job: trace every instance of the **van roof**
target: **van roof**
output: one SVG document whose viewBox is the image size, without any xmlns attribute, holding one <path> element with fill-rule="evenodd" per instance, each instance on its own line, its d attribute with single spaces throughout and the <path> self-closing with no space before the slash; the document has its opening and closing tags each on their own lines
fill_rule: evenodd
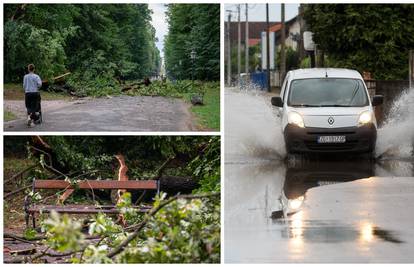
<svg viewBox="0 0 414 267">
<path fill-rule="evenodd" d="M 328 77 L 341 78 L 345 78 L 362 79 L 362 77 L 358 71 L 349 69 L 341 68 L 309 68 L 305 69 L 300 69 L 289 71 L 290 77 L 291 80 L 295 79 L 318 78 L 323 78 Z"/>
</svg>

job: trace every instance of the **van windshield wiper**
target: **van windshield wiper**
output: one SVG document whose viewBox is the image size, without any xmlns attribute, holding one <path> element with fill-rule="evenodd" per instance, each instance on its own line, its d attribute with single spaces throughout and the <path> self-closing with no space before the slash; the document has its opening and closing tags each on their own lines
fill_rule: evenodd
<svg viewBox="0 0 414 267">
<path fill-rule="evenodd" d="M 290 106 L 295 107 L 321 107 L 321 105 L 317 105 L 305 104 L 293 104 Z"/>
<path fill-rule="evenodd" d="M 322 105 L 319 107 L 351 107 L 351 105 L 343 105 L 337 104 L 333 104 L 331 105 Z"/>
</svg>

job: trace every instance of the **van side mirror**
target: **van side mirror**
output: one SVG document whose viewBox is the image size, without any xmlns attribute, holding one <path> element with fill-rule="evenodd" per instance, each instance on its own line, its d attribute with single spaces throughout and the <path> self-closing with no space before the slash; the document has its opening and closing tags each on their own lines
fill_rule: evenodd
<svg viewBox="0 0 414 267">
<path fill-rule="evenodd" d="M 374 95 L 373 98 L 372 102 L 372 106 L 377 106 L 383 104 L 383 95 Z"/>
<path fill-rule="evenodd" d="M 281 98 L 282 97 L 272 97 L 271 99 L 271 103 L 273 106 L 282 107 L 283 107 L 283 102 Z"/>
</svg>

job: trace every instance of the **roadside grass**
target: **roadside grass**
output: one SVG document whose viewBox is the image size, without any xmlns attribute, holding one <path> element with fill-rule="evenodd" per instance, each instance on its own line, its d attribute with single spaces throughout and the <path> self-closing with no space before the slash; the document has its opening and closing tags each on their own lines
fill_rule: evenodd
<svg viewBox="0 0 414 267">
<path fill-rule="evenodd" d="M 204 97 L 204 105 L 196 105 L 191 107 L 191 112 L 194 113 L 197 119 L 197 127 L 201 130 L 209 130 L 220 131 L 220 87 L 213 87 L 206 91 Z"/>
<path fill-rule="evenodd" d="M 4 121 L 9 121 L 14 120 L 18 118 L 15 114 L 7 110 L 4 110 L 4 117 L 3 115 Z"/>
<path fill-rule="evenodd" d="M 31 166 L 36 163 L 34 161 L 26 158 L 21 155 L 17 155 L 15 156 L 10 156 L 4 157 L 4 176 L 3 183 L 4 193 L 13 191 L 31 184 L 33 176 L 33 170 L 28 172 L 22 177 L 17 177 L 13 180 L 4 185 L 4 181 L 6 181 L 21 171 Z M 30 189 L 27 189 L 11 197 L 4 200 L 3 210 L 4 214 L 4 228 L 11 232 L 17 232 L 22 233 L 25 227 L 24 212 L 23 208 L 24 206 L 24 199 Z"/>
<path fill-rule="evenodd" d="M 19 83 L 7 83 L 3 85 L 4 91 L 4 100 L 24 100 L 24 91 L 21 84 Z M 61 93 L 50 92 L 44 91 L 40 91 L 42 100 L 70 100 L 71 96 Z"/>
<path fill-rule="evenodd" d="M 159 81 L 155 81 L 149 86 L 131 86 L 135 83 L 132 81 L 129 82 L 131 89 L 125 92 L 125 94 L 133 96 L 162 96 L 167 97 L 180 98 L 191 104 L 191 96 L 204 93 L 203 105 L 192 106 L 190 110 L 196 118 L 196 127 L 200 130 L 207 130 L 220 131 L 220 83 L 217 81 L 210 82 L 194 81 L 194 86 L 192 86 L 192 82 L 188 80 L 182 80 L 173 82 L 169 81 L 163 82 Z"/>
</svg>

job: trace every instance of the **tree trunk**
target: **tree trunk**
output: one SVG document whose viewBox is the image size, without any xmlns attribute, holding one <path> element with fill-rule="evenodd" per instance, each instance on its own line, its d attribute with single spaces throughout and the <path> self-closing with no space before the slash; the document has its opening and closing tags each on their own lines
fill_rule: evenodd
<svg viewBox="0 0 414 267">
<path fill-rule="evenodd" d="M 197 182 L 191 177 L 184 177 L 168 176 L 164 176 L 160 178 L 160 191 L 165 192 L 170 195 L 174 195 L 178 193 L 184 194 L 188 194 L 190 193 L 199 186 Z"/>
</svg>

